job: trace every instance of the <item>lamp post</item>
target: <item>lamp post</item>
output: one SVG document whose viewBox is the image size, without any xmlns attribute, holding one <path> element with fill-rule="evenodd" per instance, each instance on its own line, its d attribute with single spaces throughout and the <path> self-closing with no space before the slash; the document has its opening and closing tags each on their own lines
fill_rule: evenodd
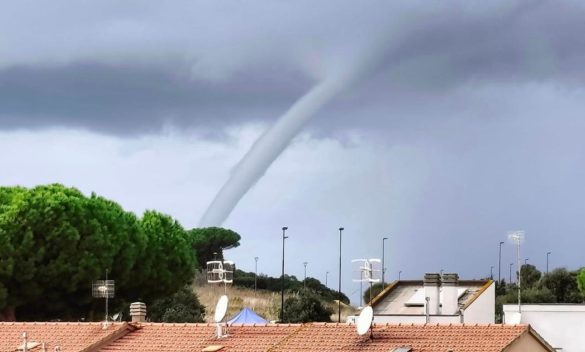
<svg viewBox="0 0 585 352">
<path fill-rule="evenodd" d="M 499 244 L 499 251 L 498 268 L 498 284 L 502 283 L 501 282 L 501 254 L 502 246 L 504 243 L 504 241 L 500 241 Z"/>
<path fill-rule="evenodd" d="M 257 255 L 255 258 L 254 256 L 255 264 L 255 273 L 254 290 L 254 297 L 256 297 L 257 285 L 257 277 L 258 261 L 259 257 Z"/>
<path fill-rule="evenodd" d="M 382 290 L 384 289 L 385 283 L 385 273 L 386 269 L 385 264 L 385 241 L 389 238 L 385 237 L 384 237 L 382 241 L 383 246 L 382 247 L 382 286 Z"/>
<path fill-rule="evenodd" d="M 514 263 L 510 263 L 509 266 L 510 272 L 509 276 L 510 274 L 509 281 L 511 285 L 512 282 L 512 267 Z"/>
<path fill-rule="evenodd" d="M 549 271 L 549 257 L 551 253 L 550 251 L 546 253 L 547 255 L 546 268 L 546 272 L 548 275 Z"/>
<path fill-rule="evenodd" d="M 401 280 L 401 276 L 402 270 L 400 270 L 398 274 L 398 280 L 400 281 Z"/>
<path fill-rule="evenodd" d="M 493 272 L 494 266 L 490 266 L 490 279 L 493 280 Z"/>
<path fill-rule="evenodd" d="M 525 258 L 524 263 L 524 265 L 527 265 L 527 260 L 528 262 L 529 258 Z"/>
<path fill-rule="evenodd" d="M 304 283 L 304 288 L 306 288 L 306 281 L 307 277 L 306 273 L 307 271 L 307 266 L 308 262 L 304 261 L 306 262 L 303 262 L 304 268 L 304 278 L 303 285 Z"/>
<path fill-rule="evenodd" d="M 281 315 L 280 319 L 282 323 L 284 320 L 284 284 L 285 276 L 284 278 L 285 258 L 285 239 L 289 238 L 285 235 L 287 228 L 289 227 L 282 227 L 282 268 L 281 289 Z"/>
<path fill-rule="evenodd" d="M 339 227 L 339 272 L 338 293 L 338 323 L 340 322 L 341 310 L 341 274 L 342 266 L 341 268 L 342 259 L 341 255 L 342 243 L 342 232 L 344 229 L 343 227 Z"/>
<path fill-rule="evenodd" d="M 328 277 L 329 271 L 326 271 L 326 276 L 325 285 L 328 289 Z"/>
</svg>

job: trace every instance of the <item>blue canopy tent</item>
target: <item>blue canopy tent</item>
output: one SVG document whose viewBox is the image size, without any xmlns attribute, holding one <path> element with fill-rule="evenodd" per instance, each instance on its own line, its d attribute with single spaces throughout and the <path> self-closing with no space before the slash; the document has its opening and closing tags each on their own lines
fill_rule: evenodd
<svg viewBox="0 0 585 352">
<path fill-rule="evenodd" d="M 264 324 L 269 322 L 258 315 L 250 309 L 245 306 L 241 311 L 228 321 L 228 325 L 235 324 Z"/>
</svg>

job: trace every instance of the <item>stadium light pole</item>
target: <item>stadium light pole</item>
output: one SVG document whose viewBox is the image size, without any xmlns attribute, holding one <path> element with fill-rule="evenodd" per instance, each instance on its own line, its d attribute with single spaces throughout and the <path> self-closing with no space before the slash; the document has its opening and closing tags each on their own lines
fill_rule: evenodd
<svg viewBox="0 0 585 352">
<path fill-rule="evenodd" d="M 383 246 L 382 247 L 382 285 L 382 290 L 384 290 L 385 282 L 385 273 L 386 269 L 385 264 L 385 241 L 389 239 L 387 237 L 383 237 L 382 242 Z"/>
<path fill-rule="evenodd" d="M 340 322 L 341 310 L 341 280 L 342 274 L 341 276 L 342 264 L 342 256 L 341 258 L 342 251 L 341 253 L 342 245 L 342 232 L 344 229 L 343 227 L 339 227 L 339 272 L 338 293 L 338 323 Z"/>
<path fill-rule="evenodd" d="M 547 254 L 546 269 L 546 273 L 549 274 L 549 257 L 551 253 L 550 251 L 545 254 Z"/>
<path fill-rule="evenodd" d="M 499 252 L 498 269 L 498 284 L 502 283 L 501 282 L 501 256 L 502 246 L 504 243 L 504 241 L 500 241 L 499 244 Z"/>
<path fill-rule="evenodd" d="M 306 271 L 307 273 L 307 268 L 308 262 L 304 261 L 306 262 L 303 262 L 304 268 L 304 279 L 303 283 L 304 285 L 304 289 L 306 289 L 306 282 L 307 276 Z"/>
<path fill-rule="evenodd" d="M 254 290 L 254 297 L 256 297 L 257 285 L 257 277 L 258 261 L 259 257 L 257 255 L 255 258 L 254 256 L 255 264 L 255 273 Z"/>
<path fill-rule="evenodd" d="M 281 322 L 284 322 L 284 284 L 285 276 L 284 278 L 285 262 L 285 239 L 289 238 L 285 235 L 287 228 L 289 227 L 282 227 L 282 268 L 281 289 L 281 314 L 280 318 Z"/>
</svg>

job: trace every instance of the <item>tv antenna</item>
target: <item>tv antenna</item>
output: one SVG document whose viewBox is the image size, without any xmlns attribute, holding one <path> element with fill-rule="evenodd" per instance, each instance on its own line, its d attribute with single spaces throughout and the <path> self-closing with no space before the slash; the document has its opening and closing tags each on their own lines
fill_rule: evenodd
<svg viewBox="0 0 585 352">
<path fill-rule="evenodd" d="M 108 270 L 106 270 L 105 280 L 98 280 L 93 282 L 92 287 L 92 296 L 95 298 L 105 298 L 105 321 L 103 327 L 105 329 L 107 328 L 109 323 L 108 308 L 109 299 L 114 298 L 115 290 L 115 280 L 108 280 Z"/>
<path fill-rule="evenodd" d="M 358 270 L 360 273 L 359 279 L 354 279 L 353 282 L 360 282 L 360 302 L 363 297 L 362 283 L 365 282 L 369 283 L 370 287 L 370 302 L 372 299 L 372 287 L 373 283 L 381 282 L 380 276 L 382 271 L 381 266 L 381 260 L 377 258 L 371 258 L 369 259 L 356 259 L 352 260 L 352 263 L 360 263 Z"/>
<path fill-rule="evenodd" d="M 373 338 L 371 328 L 373 320 L 373 310 L 371 306 L 366 306 L 361 312 L 357 319 L 356 328 L 358 335 L 361 336 L 365 335 L 370 330 L 370 338 Z"/>
<path fill-rule="evenodd" d="M 227 336 L 227 334 L 224 334 L 222 327 L 222 322 L 226 315 L 229 301 L 227 295 L 222 295 L 217 302 L 214 314 L 214 320 L 216 324 L 217 330 L 217 339 L 222 338 Z"/>
<path fill-rule="evenodd" d="M 224 283 L 224 294 L 228 293 L 227 292 L 227 284 L 233 283 L 233 276 L 235 268 L 234 262 L 225 260 L 215 260 L 206 262 L 207 268 L 207 283 Z"/>
<path fill-rule="evenodd" d="M 508 231 L 508 237 L 511 241 L 515 243 L 517 247 L 517 258 L 518 278 L 518 313 L 521 313 L 521 276 L 520 253 L 520 246 L 523 241 L 525 237 L 525 230 L 518 230 L 514 231 Z"/>
</svg>

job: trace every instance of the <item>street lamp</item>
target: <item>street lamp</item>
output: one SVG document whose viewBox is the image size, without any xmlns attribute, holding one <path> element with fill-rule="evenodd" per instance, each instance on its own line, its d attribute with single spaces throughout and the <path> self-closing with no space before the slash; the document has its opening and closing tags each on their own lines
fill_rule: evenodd
<svg viewBox="0 0 585 352">
<path fill-rule="evenodd" d="M 285 277 L 284 278 L 285 259 L 285 239 L 289 238 L 285 235 L 285 234 L 288 229 L 288 227 L 282 227 L 282 268 L 281 289 L 281 315 L 280 319 L 282 323 L 284 320 L 284 287 L 285 281 L 284 283 Z"/>
<path fill-rule="evenodd" d="M 326 271 L 326 276 L 325 285 L 328 289 L 328 277 L 329 271 Z"/>
<path fill-rule="evenodd" d="M 385 249 L 384 251 L 385 245 L 385 241 L 389 239 L 386 237 L 384 237 L 382 241 L 383 242 L 382 257 L 382 290 L 384 289 L 385 283 L 385 270 L 386 272 L 385 263 Z"/>
<path fill-rule="evenodd" d="M 338 293 L 338 323 L 340 322 L 341 310 L 341 272 L 342 268 L 341 267 L 342 259 L 341 255 L 342 243 L 342 232 L 344 229 L 343 227 L 339 227 L 339 272 Z"/>
<path fill-rule="evenodd" d="M 398 274 L 398 280 L 400 281 L 401 280 L 401 276 L 402 270 L 400 270 Z"/>
<path fill-rule="evenodd" d="M 256 297 L 257 285 L 257 275 L 258 261 L 259 257 L 255 256 L 257 257 L 254 257 L 255 263 L 255 273 L 254 290 L 254 297 Z"/>
<path fill-rule="evenodd" d="M 546 272 L 548 275 L 549 271 L 549 257 L 551 253 L 550 251 L 546 253 L 547 255 L 546 268 Z"/>
<path fill-rule="evenodd" d="M 306 288 L 306 284 L 307 274 L 306 276 L 307 266 L 308 262 L 304 261 L 306 262 L 303 262 L 304 268 L 304 280 L 303 285 L 304 283 L 304 288 Z"/>
<path fill-rule="evenodd" d="M 494 266 L 490 266 L 490 279 L 493 280 L 493 272 Z"/>
<path fill-rule="evenodd" d="M 498 269 L 498 284 L 502 283 L 501 282 L 501 254 L 502 246 L 504 243 L 504 241 L 500 241 L 499 244 L 499 252 Z"/>
<path fill-rule="evenodd" d="M 528 262 L 529 258 L 525 258 L 524 263 L 524 265 L 527 265 L 527 260 Z"/>
</svg>

